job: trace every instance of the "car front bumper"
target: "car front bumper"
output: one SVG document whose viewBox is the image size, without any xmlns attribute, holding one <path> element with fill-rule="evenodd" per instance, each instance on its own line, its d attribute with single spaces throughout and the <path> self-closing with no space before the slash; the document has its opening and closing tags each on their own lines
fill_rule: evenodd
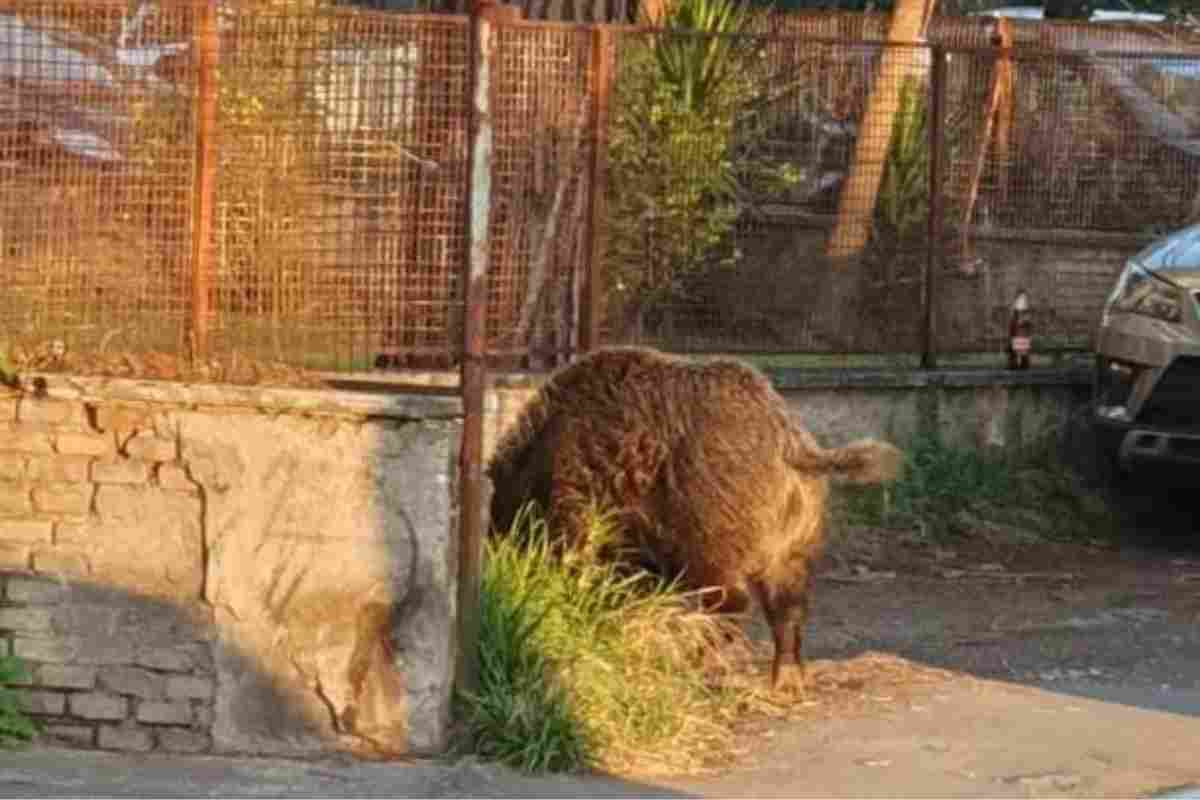
<svg viewBox="0 0 1200 800">
<path fill-rule="evenodd" d="M 1127 469 L 1137 464 L 1156 463 L 1200 466 L 1200 430 L 1175 430 L 1096 417 L 1097 435 L 1108 451 L 1114 453 L 1120 466 Z"/>
</svg>

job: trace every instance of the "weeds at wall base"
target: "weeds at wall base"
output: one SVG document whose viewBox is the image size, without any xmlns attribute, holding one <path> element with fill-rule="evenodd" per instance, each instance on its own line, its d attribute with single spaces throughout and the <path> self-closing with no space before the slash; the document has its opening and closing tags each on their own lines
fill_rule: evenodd
<svg viewBox="0 0 1200 800">
<path fill-rule="evenodd" d="M 39 731 L 39 725 L 27 716 L 22 709 L 18 696 L 11 688 L 13 684 L 30 682 L 31 677 L 27 667 L 22 660 L 14 656 L 1 656 L 0 661 L 0 749 L 9 749 L 23 745 L 33 740 Z"/>
<path fill-rule="evenodd" d="M 733 724 L 757 703 L 744 678 L 752 647 L 735 621 L 700 612 L 696 594 L 595 557 L 595 550 L 611 542 L 616 530 L 602 514 L 593 515 L 588 547 L 559 554 L 544 523 L 526 508 L 509 533 L 488 541 L 481 588 L 480 681 L 476 691 L 456 698 L 460 732 L 455 748 L 527 772 L 564 772 L 600 769 L 629 776 L 695 772 L 729 757 L 733 749 Z"/>
<path fill-rule="evenodd" d="M 836 525 L 883 527 L 910 530 L 935 543 L 1001 528 L 1007 535 L 1034 541 L 1090 541 L 1114 538 L 1117 530 L 1115 519 L 1100 492 L 1087 486 L 1049 447 L 1034 449 L 1011 457 L 991 456 L 970 448 L 951 446 L 934 435 L 917 436 L 907 445 L 905 471 L 895 485 L 878 487 L 838 487 L 834 514 Z"/>
</svg>

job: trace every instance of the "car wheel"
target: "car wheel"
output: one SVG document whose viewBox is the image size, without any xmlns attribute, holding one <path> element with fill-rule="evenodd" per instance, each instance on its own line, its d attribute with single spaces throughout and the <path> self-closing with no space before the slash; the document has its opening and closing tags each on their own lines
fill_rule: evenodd
<svg viewBox="0 0 1200 800">
<path fill-rule="evenodd" d="M 1109 434 L 1094 422 L 1094 404 L 1089 403 L 1075 409 L 1069 418 L 1065 445 L 1067 462 L 1089 488 L 1101 488 L 1114 487 L 1123 481 L 1128 473 L 1120 465 L 1118 453 L 1119 438 Z"/>
</svg>

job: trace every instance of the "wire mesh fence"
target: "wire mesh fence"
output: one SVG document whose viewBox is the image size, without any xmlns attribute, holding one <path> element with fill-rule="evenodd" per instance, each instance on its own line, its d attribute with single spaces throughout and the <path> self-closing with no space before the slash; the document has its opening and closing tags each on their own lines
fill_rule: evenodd
<svg viewBox="0 0 1200 800">
<path fill-rule="evenodd" d="M 189 287 L 188 220 L 192 174 L 191 107 L 171 100 L 190 91 L 189 76 L 175 74 L 176 56 L 171 44 L 190 37 L 190 13 L 168 6 L 149 24 L 132 27 L 120 3 L 22 3 L 19 14 L 0 14 L 0 72 L 6 79 L 0 90 L 0 256 L 3 260 L 4 287 L 0 295 L 0 326 L 7 337 L 38 341 L 57 336 L 60 348 L 107 345 L 177 349 L 182 345 Z M 150 132 L 145 115 L 150 107 L 162 108 Z"/>
<path fill-rule="evenodd" d="M 879 16 L 811 15 L 771 16 L 747 35 L 718 37 L 672 31 L 520 21 L 499 23 L 492 64 L 486 349 L 496 365 L 552 366 L 596 341 L 586 328 L 600 319 L 604 341 L 687 351 L 904 356 L 999 349 L 1010 301 L 1020 288 L 1031 292 L 1040 343 L 1059 348 L 1085 348 L 1112 275 L 1145 238 L 1195 218 L 1200 190 L 1200 56 L 1158 32 L 934 20 L 927 44 L 888 45 Z M 195 0 L 146 3 L 20 0 L 0 17 L 0 250 L 6 282 L 0 300 L 2 337 L 31 347 L 192 357 L 198 318 L 207 332 L 206 354 L 219 361 L 263 360 L 319 369 L 451 366 L 461 348 L 471 141 L 471 27 L 465 17 L 389 13 L 315 0 L 264 0 L 216 5 L 215 122 L 199 114 L 203 69 Z"/>
<path fill-rule="evenodd" d="M 364 13 L 311 0 L 274 0 L 218 6 L 214 81 L 216 115 L 210 131 L 200 124 L 198 12 L 203 3 L 177 0 L 130 7 L 123 3 L 20 2 L 16 13 L 0 16 L 0 67 L 11 77 L 2 94 L 0 226 L 7 288 L 0 298 L 3 337 L 29 351 L 50 343 L 71 353 L 113 351 L 191 357 L 197 315 L 209 331 L 206 352 L 215 361 L 273 361 L 309 368 L 363 368 L 377 363 L 449 364 L 459 339 L 466 186 L 468 27 L 466 20 Z M 211 246 L 199 264 L 198 154 L 206 140 L 212 155 Z M 197 275 L 205 279 L 198 300 L 193 291 Z"/>
<path fill-rule="evenodd" d="M 323 6 L 301 15 L 288 6 L 274 12 L 243 4 L 223 16 L 217 139 L 213 343 L 217 352 L 243 351 L 258 358 L 329 368 L 367 368 L 375 363 L 448 362 L 461 318 L 460 275 L 465 249 L 467 26 L 458 18 L 416 19 L 396 15 L 354 14 Z"/>
<path fill-rule="evenodd" d="M 530 358 L 541 364 L 555 364 L 577 350 L 580 272 L 589 259 L 590 231 L 588 225 L 591 156 L 594 139 L 591 59 L 593 34 L 589 29 L 571 26 L 522 24 L 500 27 L 498 41 L 499 74 L 494 97 L 495 141 L 490 227 L 491 259 L 487 313 L 489 352 L 500 359 Z"/>
<path fill-rule="evenodd" d="M 725 164 L 721 178 L 734 184 L 692 199 L 691 220 L 677 228 L 693 234 L 677 254 L 666 253 L 667 236 L 636 225 L 643 238 L 606 266 L 606 274 L 668 274 L 647 292 L 638 286 L 623 303 L 618 282 L 608 329 L 611 341 L 644 342 L 681 350 L 843 354 L 901 354 L 1000 351 L 1011 303 L 1022 288 L 1032 293 L 1041 345 L 1054 351 L 1087 348 L 1107 290 L 1122 261 L 1152 235 L 1195 219 L 1200 132 L 1184 98 L 1200 89 L 1200 56 L 1176 53 L 1156 35 L 1128 38 L 1151 52 L 1021 49 L 1013 32 L 995 23 L 934 31 L 941 40 L 960 44 L 887 45 L 860 28 L 854 39 L 830 37 L 845 20 L 813 20 L 798 35 L 778 35 L 788 27 L 773 20 L 771 34 L 749 43 L 736 69 L 750 84 L 727 114 L 735 122 L 712 154 L 698 145 L 718 109 L 679 123 L 678 141 L 690 142 L 692 164 L 672 164 L 694 189 L 705 165 Z M 636 166 L 609 173 L 611 195 L 667 198 L 662 170 L 649 176 Z M 626 50 L 664 48 L 665 34 L 628 33 Z M 743 157 L 772 176 L 748 190 L 739 171 Z M 700 245 L 698 234 L 723 216 L 729 221 L 713 246 Z M 639 135 L 643 147 L 673 139 L 660 128 Z M 662 120 L 662 113 L 639 110 L 638 118 Z M 1084 33 L 1064 25 L 1076 45 Z M 617 103 L 629 103 L 618 84 Z"/>
</svg>

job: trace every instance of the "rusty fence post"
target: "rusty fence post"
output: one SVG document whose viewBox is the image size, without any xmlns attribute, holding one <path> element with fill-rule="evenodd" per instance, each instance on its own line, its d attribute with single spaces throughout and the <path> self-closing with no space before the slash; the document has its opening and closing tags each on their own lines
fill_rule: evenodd
<svg viewBox="0 0 1200 800">
<path fill-rule="evenodd" d="M 212 271 L 213 218 L 216 174 L 216 128 L 217 124 L 219 43 L 216 16 L 216 0 L 196 0 L 193 32 L 195 52 L 196 76 L 195 152 L 191 241 L 192 255 L 190 322 L 189 336 L 192 361 L 206 360 L 209 352 L 210 282 Z"/>
<path fill-rule="evenodd" d="M 592 104 L 591 115 L 594 128 L 588 186 L 588 212 L 587 233 L 589 241 L 580 294 L 581 302 L 578 339 L 580 353 L 586 353 L 597 348 L 600 343 L 603 314 L 604 282 L 603 271 L 607 212 L 609 110 L 613 84 L 615 62 L 614 31 L 610 26 L 598 25 L 592 29 L 591 63 L 592 75 Z"/>
<path fill-rule="evenodd" d="M 477 0 L 471 11 L 469 102 L 467 214 L 466 222 L 467 242 L 464 289 L 464 323 L 460 381 L 464 418 L 459 457 L 460 511 L 458 582 L 458 652 L 456 683 L 460 688 L 471 689 L 477 685 L 480 588 L 484 527 L 483 422 L 485 396 L 487 387 L 486 352 L 487 283 L 490 257 L 490 231 L 494 137 L 494 95 L 497 78 L 497 23 L 512 18 L 508 8 L 483 0 Z"/>
<path fill-rule="evenodd" d="M 936 318 L 935 312 L 937 271 L 939 264 L 938 256 L 942 237 L 943 218 L 941 189 L 944 134 L 944 99 L 946 52 L 942 47 L 935 45 L 929 47 L 932 64 L 929 87 L 929 187 L 927 250 L 923 278 L 923 312 L 921 355 L 920 364 L 923 369 L 932 369 L 937 367 Z"/>
</svg>

